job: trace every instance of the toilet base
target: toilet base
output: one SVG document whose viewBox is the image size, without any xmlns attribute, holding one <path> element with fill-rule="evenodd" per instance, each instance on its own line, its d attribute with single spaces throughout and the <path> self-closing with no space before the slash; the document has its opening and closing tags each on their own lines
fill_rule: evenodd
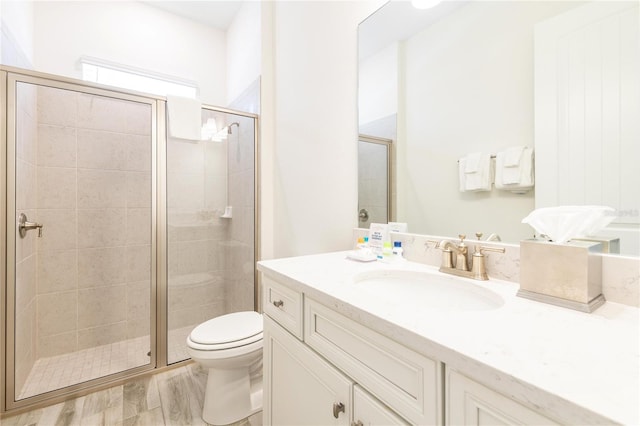
<svg viewBox="0 0 640 426">
<path fill-rule="evenodd" d="M 255 378 L 252 382 L 250 378 L 249 368 L 243 368 L 227 370 L 212 368 L 209 369 L 202 417 L 204 421 L 211 425 L 218 426 L 228 425 L 248 417 L 262 410 L 262 377 Z"/>
</svg>

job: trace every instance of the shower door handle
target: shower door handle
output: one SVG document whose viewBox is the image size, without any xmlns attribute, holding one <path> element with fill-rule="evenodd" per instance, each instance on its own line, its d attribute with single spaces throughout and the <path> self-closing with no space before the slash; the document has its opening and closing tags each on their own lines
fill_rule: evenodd
<svg viewBox="0 0 640 426">
<path fill-rule="evenodd" d="M 33 222 L 29 222 L 27 217 L 23 212 L 19 216 L 19 223 L 18 228 L 20 237 L 23 238 L 25 237 L 28 230 L 38 229 L 38 237 L 42 237 L 42 231 L 43 225 L 39 223 Z"/>
<path fill-rule="evenodd" d="M 366 222 L 369 218 L 368 212 L 366 209 L 362 208 L 359 212 L 359 218 L 360 222 Z"/>
</svg>

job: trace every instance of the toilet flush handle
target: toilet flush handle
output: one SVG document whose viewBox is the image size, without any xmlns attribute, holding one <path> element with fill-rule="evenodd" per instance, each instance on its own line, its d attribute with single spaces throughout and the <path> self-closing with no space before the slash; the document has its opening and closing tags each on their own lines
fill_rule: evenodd
<svg viewBox="0 0 640 426">
<path fill-rule="evenodd" d="M 284 304 L 285 303 L 281 300 L 277 300 L 272 302 L 275 307 L 279 308 L 283 306 Z"/>
</svg>

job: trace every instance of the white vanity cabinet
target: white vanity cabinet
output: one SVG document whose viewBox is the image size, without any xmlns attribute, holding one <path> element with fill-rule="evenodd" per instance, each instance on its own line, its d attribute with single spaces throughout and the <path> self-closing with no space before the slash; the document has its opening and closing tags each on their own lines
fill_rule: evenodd
<svg viewBox="0 0 640 426">
<path fill-rule="evenodd" d="M 414 424 L 423 425 L 431 425 L 442 424 L 441 406 L 442 396 L 442 363 L 417 353 L 310 298 L 304 298 L 304 339 L 305 343 L 352 378 L 357 383 L 381 400 L 399 415 Z"/>
<path fill-rule="evenodd" d="M 364 274 L 385 274 L 391 267 L 378 261 L 366 264 L 346 260 L 343 252 L 261 261 L 257 266 L 262 274 L 264 317 L 264 425 L 346 424 L 350 426 L 379 425 L 462 425 L 511 424 L 534 425 L 575 424 L 640 424 L 638 408 L 638 309 L 607 302 L 594 316 L 516 297 L 517 285 L 499 280 L 474 284 L 502 298 L 504 304 L 497 308 L 474 310 L 422 307 L 421 292 L 412 299 L 397 298 L 397 282 L 370 290 L 354 285 L 355 278 Z M 392 268 L 437 275 L 436 268 L 408 262 Z"/>
<path fill-rule="evenodd" d="M 351 397 L 353 382 L 303 344 L 268 317 L 264 318 L 264 396 L 263 421 L 267 425 L 349 425 L 350 421 L 352 401 Z"/>
<path fill-rule="evenodd" d="M 411 425 L 409 423 L 397 415 L 388 407 L 382 403 L 358 385 L 354 385 L 353 392 L 353 421 L 351 426 L 374 426 L 397 425 Z"/>
<path fill-rule="evenodd" d="M 441 403 L 441 364 L 408 349 L 317 302 L 265 276 L 263 298 L 265 315 L 264 322 L 264 395 L 263 421 L 267 425 L 383 425 L 442 424 Z"/>
<path fill-rule="evenodd" d="M 446 396 L 447 425 L 494 425 L 555 425 L 559 424 L 547 418 L 501 394 L 465 376 L 454 370 L 447 369 Z"/>
<path fill-rule="evenodd" d="M 263 306 L 264 313 L 268 315 L 296 337 L 301 340 L 303 339 L 302 318 L 302 293 L 293 290 L 268 277 L 264 277 L 263 282 Z"/>
<path fill-rule="evenodd" d="M 409 425 L 409 423 L 397 415 L 388 407 L 367 392 L 280 326 L 267 315 L 264 320 L 264 346 L 265 388 L 263 416 L 265 425 L 328 425 L 375 426 L 396 425 Z"/>
</svg>

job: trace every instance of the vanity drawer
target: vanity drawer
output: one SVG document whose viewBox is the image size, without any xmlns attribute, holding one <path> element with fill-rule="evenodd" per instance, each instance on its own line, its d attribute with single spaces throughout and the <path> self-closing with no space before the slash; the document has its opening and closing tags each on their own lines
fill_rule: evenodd
<svg viewBox="0 0 640 426">
<path fill-rule="evenodd" d="M 302 303 L 303 297 L 301 292 L 298 292 L 280 284 L 274 280 L 264 276 L 263 283 L 263 308 L 265 313 L 294 335 L 301 340 L 303 339 L 303 332 Z"/>
<path fill-rule="evenodd" d="M 304 341 L 336 366 L 344 371 L 357 382 L 399 414 L 415 424 L 442 424 L 442 369 L 440 363 L 411 350 L 392 340 L 352 320 L 309 298 L 305 298 Z"/>
</svg>

